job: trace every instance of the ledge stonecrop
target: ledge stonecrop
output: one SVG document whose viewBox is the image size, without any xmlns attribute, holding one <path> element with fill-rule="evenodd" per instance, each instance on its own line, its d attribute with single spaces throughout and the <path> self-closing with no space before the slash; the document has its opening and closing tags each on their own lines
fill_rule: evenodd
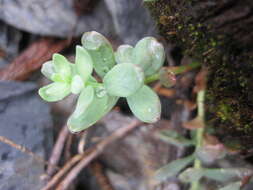
<svg viewBox="0 0 253 190">
<path fill-rule="evenodd" d="M 146 37 L 139 41 L 135 47 L 128 45 L 120 45 L 115 53 L 110 43 L 104 36 L 96 32 L 92 31 L 84 34 L 82 38 L 82 46 L 77 46 L 76 51 L 75 64 L 70 63 L 65 57 L 59 54 L 54 54 L 52 61 L 44 63 L 41 70 L 42 74 L 52 81 L 53 83 L 39 89 L 39 95 L 45 100 L 49 102 L 53 102 L 61 100 L 71 93 L 79 95 L 76 108 L 68 120 L 68 124 L 70 132 L 79 132 L 89 127 L 95 123 L 111 110 L 120 97 L 125 97 L 131 110 L 137 118 L 144 122 L 152 123 L 159 120 L 161 112 L 161 106 L 159 98 L 155 92 L 144 83 L 146 78 L 158 73 L 164 62 L 165 58 L 164 47 L 154 38 L 150 37 Z M 102 83 L 97 82 L 93 76 L 92 78 L 93 69 L 102 80 Z"/>
</svg>

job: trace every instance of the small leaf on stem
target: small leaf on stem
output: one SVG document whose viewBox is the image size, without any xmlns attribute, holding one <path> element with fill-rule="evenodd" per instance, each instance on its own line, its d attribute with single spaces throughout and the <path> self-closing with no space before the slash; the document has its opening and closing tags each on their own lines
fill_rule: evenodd
<svg viewBox="0 0 253 190">
<path fill-rule="evenodd" d="M 83 47 L 88 51 L 93 61 L 93 65 L 95 70 L 100 77 L 103 78 L 108 71 L 115 65 L 115 61 L 114 54 L 112 47 L 109 41 L 101 34 L 97 32 L 93 31 L 89 32 L 85 32 L 81 39 Z"/>
<path fill-rule="evenodd" d="M 194 155 L 190 155 L 190 156 L 175 160 L 166 165 L 159 169 L 156 173 L 155 178 L 160 181 L 165 180 L 168 178 L 172 177 L 176 175 L 183 169 L 188 165 L 194 160 Z"/>
<path fill-rule="evenodd" d="M 110 95 L 115 96 L 123 97 L 127 97 L 134 94 L 135 92 L 143 86 L 144 82 L 144 75 L 142 69 L 137 66 L 130 63 L 123 63 L 121 64 L 115 65 L 106 75 L 103 80 L 106 90 Z"/>
<path fill-rule="evenodd" d="M 66 83 L 60 82 L 55 82 L 51 84 L 50 84 L 39 89 L 39 95 L 45 100 L 49 102 L 53 102 L 61 100 L 66 97 L 66 96 L 70 94 L 70 85 Z"/>
<path fill-rule="evenodd" d="M 161 112 L 161 105 L 160 100 L 156 93 L 149 87 L 145 85 L 135 93 L 127 98 L 127 102 L 131 110 L 137 118 L 144 122 L 151 123 L 157 122 L 160 118 Z"/>
</svg>

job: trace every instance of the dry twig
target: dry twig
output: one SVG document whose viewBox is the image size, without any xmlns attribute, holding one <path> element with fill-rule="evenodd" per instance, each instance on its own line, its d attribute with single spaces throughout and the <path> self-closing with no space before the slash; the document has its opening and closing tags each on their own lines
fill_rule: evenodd
<svg viewBox="0 0 253 190">
<path fill-rule="evenodd" d="M 53 165 L 58 165 L 59 160 L 62 153 L 65 142 L 69 134 L 69 131 L 66 124 L 61 130 L 59 134 L 55 144 L 52 151 L 49 161 L 50 164 L 47 169 L 47 175 L 50 176 L 55 172 L 55 168 L 50 166 Z"/>
<path fill-rule="evenodd" d="M 142 123 L 143 122 L 137 121 L 139 120 L 134 120 L 128 125 L 117 130 L 111 135 L 99 143 L 93 148 L 91 148 L 85 151 L 84 154 L 85 155 L 82 159 L 68 174 L 57 187 L 56 190 L 66 190 L 69 186 L 71 183 L 77 176 L 81 171 L 84 168 L 93 160 L 102 153 L 105 148 L 112 143 L 126 135 L 129 132 L 134 129 Z"/>
<path fill-rule="evenodd" d="M 53 177 L 46 185 L 46 186 L 41 189 L 42 190 L 49 190 L 58 183 L 58 182 L 72 167 L 78 162 L 82 159 L 83 155 L 77 154 L 79 155 L 76 155 L 64 165 L 64 167 L 57 172 Z"/>
<path fill-rule="evenodd" d="M 103 170 L 103 165 L 102 167 L 101 163 L 97 162 L 94 162 L 92 163 L 90 169 L 91 167 L 92 172 L 96 178 L 97 181 L 101 189 L 102 190 L 114 190 L 114 189 L 109 179 L 105 174 Z"/>
<path fill-rule="evenodd" d="M 3 136 L 0 136 L 0 141 L 12 147 L 13 147 L 18 150 L 31 156 L 36 160 L 46 165 L 49 165 L 54 168 L 59 169 L 57 166 L 53 165 L 46 161 L 41 157 L 37 155 L 27 148 L 21 145 L 17 144 L 11 140 Z"/>
<path fill-rule="evenodd" d="M 68 40 L 64 40 L 56 41 L 52 39 L 48 38 L 46 39 L 42 39 L 33 43 L 16 58 L 14 59 L 12 63 L 5 67 L 1 69 L 0 70 L 0 80 L 22 80 L 26 79 L 29 75 L 31 73 L 36 70 L 40 68 L 43 63 L 51 58 L 53 53 L 56 53 L 60 51 L 69 45 L 70 41 Z"/>
</svg>

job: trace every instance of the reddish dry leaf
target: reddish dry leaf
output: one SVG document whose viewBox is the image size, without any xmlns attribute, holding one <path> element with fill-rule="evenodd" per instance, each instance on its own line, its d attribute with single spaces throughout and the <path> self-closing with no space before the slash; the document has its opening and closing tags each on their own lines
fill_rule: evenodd
<svg viewBox="0 0 253 190">
<path fill-rule="evenodd" d="M 174 89 L 171 89 L 161 88 L 155 92 L 159 93 L 158 94 L 169 98 L 173 97 L 175 94 L 176 93 Z"/>
<path fill-rule="evenodd" d="M 0 47 L 0 58 L 5 56 L 6 54 L 6 52 L 2 49 Z"/>
<path fill-rule="evenodd" d="M 184 101 L 184 106 L 190 111 L 192 111 L 197 108 L 197 104 L 194 102 L 187 100 Z"/>
<path fill-rule="evenodd" d="M 191 130 L 199 129 L 200 128 L 204 128 L 204 122 L 198 117 L 196 117 L 196 118 L 190 121 L 185 122 L 182 124 L 184 128 Z"/>
<path fill-rule="evenodd" d="M 0 70 L 0 80 L 24 80 L 28 78 L 31 73 L 40 68 L 43 63 L 48 60 L 52 57 L 53 53 L 56 53 L 60 51 L 69 45 L 70 41 L 68 40 L 63 40 L 57 41 L 53 39 L 49 38 L 46 39 L 44 38 L 40 40 L 33 43 L 16 58 L 12 61 L 12 63 L 1 69 Z"/>
</svg>

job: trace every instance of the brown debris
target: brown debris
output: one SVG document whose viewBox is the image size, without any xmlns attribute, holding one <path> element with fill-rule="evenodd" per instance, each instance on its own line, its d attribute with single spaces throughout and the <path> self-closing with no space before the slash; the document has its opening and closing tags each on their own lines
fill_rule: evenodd
<svg viewBox="0 0 253 190">
<path fill-rule="evenodd" d="M 195 118 L 195 119 L 185 122 L 182 124 L 184 128 L 191 130 L 199 129 L 200 128 L 204 128 L 204 122 L 198 117 Z"/>
<path fill-rule="evenodd" d="M 106 175 L 103 169 L 103 168 L 102 164 L 98 162 L 93 162 L 95 163 L 92 163 L 90 168 L 91 168 L 93 175 L 95 176 L 98 183 L 101 189 L 102 190 L 114 190 L 114 189 L 109 179 Z"/>
<path fill-rule="evenodd" d="M 69 134 L 69 131 L 67 126 L 65 124 L 61 130 L 55 143 L 49 160 L 49 163 L 53 165 L 57 165 L 61 157 L 65 142 Z M 48 176 L 53 176 L 51 175 L 55 172 L 55 168 L 50 165 L 49 167 L 48 165 L 47 172 Z"/>
<path fill-rule="evenodd" d="M 111 135 L 99 143 L 93 148 L 91 148 L 85 151 L 83 155 L 84 155 L 80 161 L 67 175 L 56 188 L 56 190 L 66 190 L 72 182 L 84 168 L 98 156 L 102 153 L 107 146 L 119 139 L 125 136 L 126 134 L 134 129 L 139 126 L 142 122 L 141 122 L 137 120 L 134 120 L 125 127 L 123 127 L 117 130 Z"/>
<path fill-rule="evenodd" d="M 68 40 L 59 40 L 57 41 L 53 39 L 49 38 L 44 38 L 40 40 L 33 43 L 16 58 L 12 61 L 12 63 L 1 69 L 0 70 L 0 80 L 24 80 L 28 78 L 30 74 L 40 68 L 43 63 L 51 58 L 53 54 L 59 52 L 69 45 L 70 41 Z"/>
</svg>

